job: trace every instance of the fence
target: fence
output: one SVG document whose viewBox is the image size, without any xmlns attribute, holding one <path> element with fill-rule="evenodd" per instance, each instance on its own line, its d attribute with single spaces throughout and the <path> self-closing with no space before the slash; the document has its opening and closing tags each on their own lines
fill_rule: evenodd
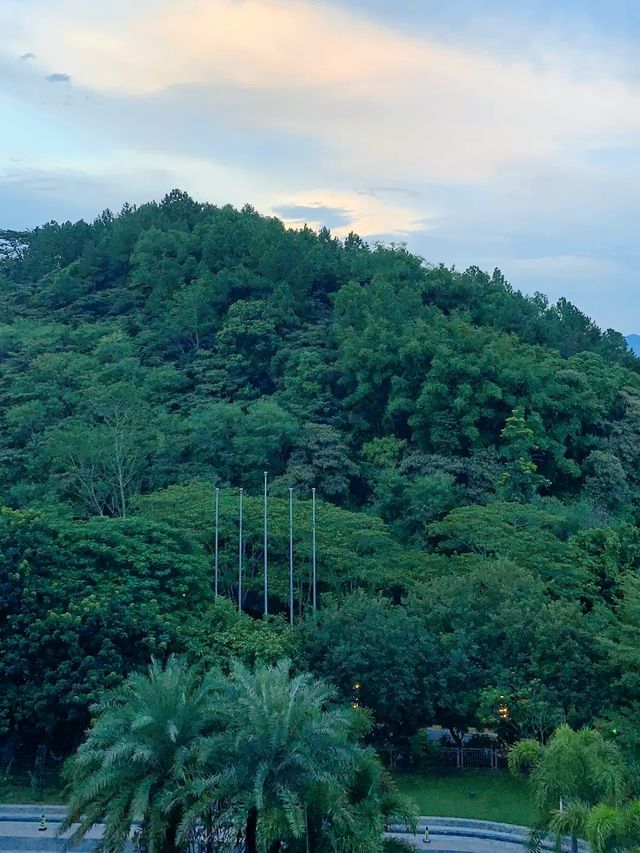
<svg viewBox="0 0 640 853">
<path fill-rule="evenodd" d="M 506 768 L 506 756 L 505 751 L 497 747 L 487 747 L 483 748 L 471 747 L 461 747 L 459 748 L 441 748 L 434 754 L 434 764 L 439 767 L 450 769 L 482 769 L 497 770 Z"/>
</svg>

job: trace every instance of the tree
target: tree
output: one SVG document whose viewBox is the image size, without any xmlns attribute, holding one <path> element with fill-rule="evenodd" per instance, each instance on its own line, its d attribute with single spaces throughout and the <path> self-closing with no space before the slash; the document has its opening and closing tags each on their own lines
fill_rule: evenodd
<svg viewBox="0 0 640 853">
<path fill-rule="evenodd" d="M 219 483 L 237 484 L 259 486 L 262 481 L 262 472 L 267 469 L 273 477 L 283 473 L 299 425 L 295 418 L 270 397 L 264 397 L 247 405 L 218 401 L 209 403 L 193 412 L 190 418 L 191 438 L 190 449 L 195 469 L 202 477 L 202 472 L 210 469 Z"/>
<path fill-rule="evenodd" d="M 241 398 L 249 398 L 271 393 L 275 389 L 271 369 L 271 361 L 277 350 L 279 342 L 276 313 L 265 300 L 245 300 L 236 302 L 230 307 L 225 321 L 216 338 L 216 351 L 223 369 L 222 389 Z"/>
<path fill-rule="evenodd" d="M 482 557 L 501 557 L 529 570 L 543 580 L 556 597 L 577 598 L 583 591 L 588 579 L 587 573 L 571 565 L 564 520 L 561 514 L 554 512 L 544 504 L 533 504 L 499 501 L 483 506 L 465 506 L 454 509 L 441 520 L 430 525 L 427 530 L 431 543 L 442 553 L 449 555 L 476 555 Z"/>
<path fill-rule="evenodd" d="M 621 754 L 617 746 L 603 737 L 601 733 L 590 729 L 572 730 L 568 725 L 561 725 L 544 746 L 537 741 L 521 740 L 512 747 L 508 755 L 509 768 L 514 775 L 529 771 L 536 811 L 535 829 L 555 832 L 558 837 L 563 833 L 571 834 L 573 851 L 578 851 L 577 838 L 585 832 L 586 810 L 601 803 L 614 806 L 622 802 L 625 784 L 625 770 Z"/>
<path fill-rule="evenodd" d="M 538 446 L 535 440 L 534 432 L 525 416 L 523 408 L 516 408 L 506 420 L 505 425 L 500 434 L 501 444 L 501 455 L 506 463 L 505 470 L 499 479 L 499 488 L 503 493 L 507 500 L 531 500 L 541 487 L 550 485 L 549 481 L 538 473 L 538 467 L 534 459 Z"/>
<path fill-rule="evenodd" d="M 372 712 L 374 721 L 372 737 L 378 748 L 387 748 L 391 753 L 428 720 L 433 712 L 433 693 L 424 685 L 428 675 L 438 667 L 434 639 L 423 627 L 418 615 L 381 598 L 373 598 L 361 590 L 341 600 L 334 599 L 317 614 L 312 614 L 298 626 L 297 634 L 299 654 L 306 668 L 333 681 L 345 701 L 355 702 Z"/>
<path fill-rule="evenodd" d="M 166 300 L 171 298 L 176 290 L 186 284 L 190 284 L 194 277 L 197 264 L 193 252 L 193 237 L 179 228 L 160 228 L 154 225 L 141 234 L 131 256 L 133 271 L 131 277 L 131 284 L 143 295 L 148 313 L 157 312 Z"/>
<path fill-rule="evenodd" d="M 487 688 L 480 695 L 479 718 L 484 724 L 498 729 L 500 733 L 512 740 L 514 731 L 522 737 L 534 737 L 543 744 L 563 719 L 563 709 L 554 701 L 549 692 L 539 680 L 535 678 L 527 681 L 522 687 Z"/>
<path fill-rule="evenodd" d="M 609 451 L 595 450 L 589 454 L 583 465 L 583 472 L 586 476 L 584 491 L 598 509 L 605 512 L 614 511 L 622 509 L 629 498 L 629 489 L 624 467 L 619 458 Z"/>
<path fill-rule="evenodd" d="M 429 694 L 433 708 L 433 721 L 448 728 L 454 740 L 461 744 L 461 735 L 468 726 L 477 724 L 483 692 L 490 688 L 508 684 L 515 672 L 524 680 L 532 650 L 532 640 L 544 599 L 543 585 L 531 573 L 505 560 L 465 561 L 453 571 L 448 563 L 440 575 L 415 586 L 406 603 L 409 613 L 417 620 L 423 634 L 432 638 L 431 664 L 425 676 L 423 689 Z"/>
<path fill-rule="evenodd" d="M 27 231 L 0 230 L 0 262 L 10 260 L 24 260 L 31 243 L 31 233 Z"/>
<path fill-rule="evenodd" d="M 307 493 L 315 486 L 325 499 L 344 504 L 350 495 L 352 482 L 358 474 L 358 468 L 351 459 L 340 432 L 329 425 L 307 422 L 301 431 L 289 458 L 287 469 L 282 478 L 282 483 L 303 490 Z"/>
<path fill-rule="evenodd" d="M 201 547 L 189 534 L 138 518 L 93 520 L 81 522 L 51 514 L 4 510 L 0 511 L 0 681 L 4 687 L 0 696 L 0 722 L 27 743 L 42 742 L 55 743 L 56 752 L 76 745 L 89 720 L 88 708 L 106 688 L 116 687 L 133 670 L 144 667 L 154 655 L 160 658 L 180 649 L 186 632 L 182 630 L 197 600 L 204 614 L 212 597 L 208 559 Z"/>
<path fill-rule="evenodd" d="M 209 742 L 219 730 L 219 703 L 222 689 L 219 677 L 215 673 L 202 675 L 181 661 L 171 657 L 164 667 L 157 661 L 152 663 L 146 674 L 132 674 L 118 691 L 106 696 L 94 706 L 94 721 L 83 743 L 67 765 L 65 773 L 69 793 L 68 814 L 62 830 L 78 824 L 71 835 L 74 841 L 80 840 L 95 824 L 104 823 L 103 848 L 110 853 L 124 852 L 134 823 L 140 820 L 142 836 L 151 853 L 176 853 L 185 849 L 180 837 L 186 809 L 185 798 L 179 795 L 193 779 L 208 774 Z"/>
<path fill-rule="evenodd" d="M 600 804 L 587 811 L 584 817 L 585 833 L 592 853 L 637 853 L 640 849 L 640 800 L 634 799 L 620 807 L 611 806 L 606 804 Z M 563 830 L 561 816 L 557 815 L 559 829 Z"/>
<path fill-rule="evenodd" d="M 246 814 L 245 839 L 247 853 L 257 853 L 258 849 L 280 850 L 279 841 L 293 843 L 293 848 L 318 853 L 330 846 L 340 849 L 370 853 L 381 850 L 384 821 L 400 816 L 411 818 L 411 809 L 398 795 L 373 751 L 360 745 L 360 738 L 367 728 L 366 717 L 346 706 L 333 705 L 334 689 L 306 674 L 291 675 L 289 662 L 282 661 L 273 667 L 258 666 L 253 673 L 237 663 L 232 669 L 229 711 L 230 761 L 233 765 L 237 796 L 234 801 L 242 804 Z"/>
<path fill-rule="evenodd" d="M 380 519 L 366 513 L 349 512 L 318 499 L 317 506 L 317 572 L 319 593 L 333 592 L 345 595 L 360 587 L 392 596 L 398 601 L 415 580 L 426 573 L 430 556 L 403 548 Z M 141 516 L 155 523 L 167 518 L 181 530 L 186 530 L 212 552 L 214 545 L 213 509 L 216 491 L 210 482 L 195 481 L 183 486 L 175 486 L 138 499 L 137 506 Z M 269 498 L 269 547 L 271 612 L 286 612 L 289 592 L 289 530 L 288 499 L 275 496 Z M 243 587 L 247 594 L 246 607 L 257 615 L 262 612 L 263 498 L 248 494 L 244 500 L 243 534 L 246 545 L 245 580 Z M 295 494 L 294 505 L 294 558 L 296 611 L 301 615 L 310 603 L 311 496 Z M 220 494 L 220 569 L 223 591 L 231 597 L 237 596 L 238 493 L 237 489 L 221 489 Z"/>
<path fill-rule="evenodd" d="M 171 337 L 175 345 L 183 351 L 198 350 L 206 336 L 210 336 L 216 325 L 218 318 L 212 292 L 214 283 L 210 275 L 206 275 L 183 287 L 174 294 L 170 304 L 167 332 Z"/>
<path fill-rule="evenodd" d="M 52 430 L 49 436 L 49 450 L 53 469 L 58 471 L 67 493 L 76 498 L 90 515 L 127 517 L 131 496 L 139 490 L 142 476 L 149 462 L 154 442 L 154 436 L 150 426 L 150 414 L 147 407 L 141 402 L 135 388 L 130 383 L 117 383 L 105 392 L 97 389 L 86 418 L 71 418 L 60 429 Z"/>
<path fill-rule="evenodd" d="M 225 834 L 229 853 L 242 841 L 247 853 L 280 850 L 282 840 L 315 853 L 331 847 L 361 853 L 380 851 L 385 818 L 412 818 L 374 753 L 359 743 L 367 722 L 350 708 L 332 705 L 333 689 L 305 674 L 292 675 L 287 661 L 252 671 L 235 662 L 227 679 L 216 673 L 205 674 L 172 657 L 164 667 L 154 661 L 146 675 L 132 675 L 119 691 L 104 698 L 95 708 L 96 717 L 87 737 L 65 769 L 71 795 L 65 829 L 78 822 L 72 838 L 79 841 L 97 822 L 105 825 L 104 848 L 111 853 L 123 853 L 134 821 L 141 823 L 141 836 L 151 853 L 175 853 L 186 850 L 194 832 L 203 827 L 210 839 Z"/>
<path fill-rule="evenodd" d="M 570 600 L 555 601 L 551 598 L 540 607 L 531 641 L 531 650 L 527 671 L 531 677 L 540 679 L 549 700 L 558 708 L 562 709 L 563 718 L 575 727 L 591 724 L 611 702 L 612 684 L 618 672 L 615 660 L 609 653 L 604 639 L 612 630 L 610 617 L 600 606 L 584 613 L 578 602 Z"/>
<path fill-rule="evenodd" d="M 219 597 L 207 607 L 199 607 L 185 616 L 181 626 L 181 647 L 188 658 L 207 668 L 219 668 L 225 672 L 229 671 L 234 659 L 250 667 L 257 663 L 272 664 L 295 653 L 294 633 L 282 616 L 265 619 L 256 619 L 238 610 L 236 603 L 228 598 Z"/>
<path fill-rule="evenodd" d="M 234 666 L 232 692 L 235 724 L 231 730 L 231 745 L 238 788 L 246 813 L 245 842 L 248 853 L 254 853 L 276 840 L 308 836 L 310 831 L 307 806 L 312 791 L 320 780 L 320 787 L 341 785 L 341 777 L 352 772 L 356 749 L 348 740 L 349 716 L 345 709 L 329 709 L 328 704 L 333 695 L 331 689 L 303 675 L 291 677 L 288 663 L 281 663 L 272 669 L 260 668 L 253 673 L 239 665 Z"/>
</svg>

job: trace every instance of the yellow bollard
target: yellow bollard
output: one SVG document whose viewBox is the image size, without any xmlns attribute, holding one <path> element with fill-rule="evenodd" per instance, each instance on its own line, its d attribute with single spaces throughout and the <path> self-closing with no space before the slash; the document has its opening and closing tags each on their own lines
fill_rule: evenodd
<svg viewBox="0 0 640 853">
<path fill-rule="evenodd" d="M 430 836 L 428 827 L 425 827 L 424 835 L 423 837 L 423 841 L 426 845 L 430 843 Z"/>
</svg>

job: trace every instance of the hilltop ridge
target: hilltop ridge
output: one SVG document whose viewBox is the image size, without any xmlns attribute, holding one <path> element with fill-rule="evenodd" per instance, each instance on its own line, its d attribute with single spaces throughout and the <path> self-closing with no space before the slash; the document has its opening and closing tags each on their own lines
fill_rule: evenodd
<svg viewBox="0 0 640 853">
<path fill-rule="evenodd" d="M 603 332 L 567 300 L 551 305 L 543 296 L 527 297 L 512 289 L 497 270 L 489 275 L 474 267 L 462 273 L 427 264 L 401 247 L 368 246 L 355 235 L 337 241 L 328 231 L 288 230 L 278 220 L 245 210 L 199 204 L 177 190 L 161 201 L 102 215 L 92 223 L 50 223 L 25 234 L 5 234 L 4 259 L 0 268 L 2 445 L 2 499 L 10 506 L 29 506 L 55 499 L 68 503 L 75 515 L 123 515 L 132 496 L 199 476 L 225 484 L 256 485 L 264 468 L 276 481 L 306 488 L 313 482 L 328 500 L 353 508 L 369 506 L 400 528 L 401 535 L 420 539 L 416 526 L 395 518 L 389 491 L 403 497 L 421 482 L 438 483 L 436 506 L 426 508 L 427 517 L 437 518 L 445 508 L 488 499 L 504 480 L 504 494 L 576 495 L 605 451 L 613 454 L 611 440 L 628 418 L 638 387 L 640 366 L 616 331 Z M 101 457 L 116 418 L 126 424 L 128 473 L 121 489 L 110 482 L 109 461 Z M 535 464 L 535 475 L 513 474 L 514 454 Z M 88 468 L 99 481 L 87 483 Z"/>
</svg>

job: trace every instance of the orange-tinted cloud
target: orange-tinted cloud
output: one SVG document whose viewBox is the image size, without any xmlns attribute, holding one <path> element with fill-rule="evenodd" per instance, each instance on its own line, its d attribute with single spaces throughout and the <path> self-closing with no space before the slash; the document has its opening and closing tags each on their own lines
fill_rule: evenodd
<svg viewBox="0 0 640 853">
<path fill-rule="evenodd" d="M 544 64 L 508 61 L 430 37 L 385 28 L 353 12 L 312 0 L 159 0 L 129 4 L 114 0 L 107 14 L 82 0 L 62 0 L 26 21 L 24 39 L 51 68 L 63 62 L 75 81 L 91 89 L 141 96 L 175 85 L 202 87 L 202 113 L 217 110 L 216 92 L 233 89 L 233 109 L 227 103 L 224 120 L 239 121 L 313 140 L 324 153 L 323 164 L 335 171 L 337 181 L 374 182 L 380 174 L 392 181 L 484 182 L 514 164 L 568 156 L 640 135 L 640 94 L 638 89 L 611 76 L 604 65 L 599 76 L 582 74 L 580 60 L 546 58 Z"/>
</svg>

